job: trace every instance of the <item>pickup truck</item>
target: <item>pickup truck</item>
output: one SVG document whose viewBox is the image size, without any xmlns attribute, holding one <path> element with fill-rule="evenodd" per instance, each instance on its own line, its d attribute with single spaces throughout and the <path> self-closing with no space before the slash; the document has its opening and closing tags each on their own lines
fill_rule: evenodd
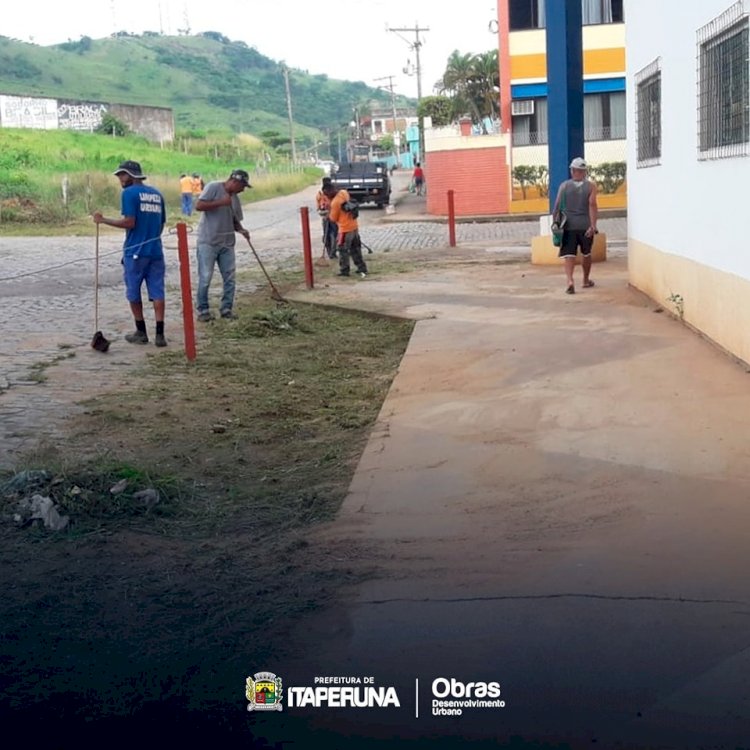
<svg viewBox="0 0 750 750">
<path fill-rule="evenodd" d="M 361 203 L 374 202 L 381 208 L 389 203 L 391 190 L 390 181 L 387 167 L 385 162 L 353 162 L 341 164 L 332 177 L 333 186 L 338 190 L 345 189 L 353 199 Z"/>
</svg>

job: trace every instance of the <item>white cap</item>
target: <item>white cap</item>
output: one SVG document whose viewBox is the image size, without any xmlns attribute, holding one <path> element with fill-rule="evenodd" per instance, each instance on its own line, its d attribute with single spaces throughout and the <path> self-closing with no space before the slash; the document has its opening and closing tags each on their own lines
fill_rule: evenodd
<svg viewBox="0 0 750 750">
<path fill-rule="evenodd" d="M 570 166 L 571 169 L 580 169 L 587 170 L 587 164 L 585 160 L 580 157 L 576 157 L 571 161 Z"/>
</svg>

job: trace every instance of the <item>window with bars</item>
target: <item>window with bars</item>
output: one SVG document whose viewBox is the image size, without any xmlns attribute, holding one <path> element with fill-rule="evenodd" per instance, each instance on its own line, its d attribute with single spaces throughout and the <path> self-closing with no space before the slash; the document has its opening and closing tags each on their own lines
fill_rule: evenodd
<svg viewBox="0 0 750 750">
<path fill-rule="evenodd" d="M 741 0 L 722 15 L 698 31 L 698 139 L 699 159 L 727 158 L 750 155 L 750 71 L 749 52 L 750 30 L 748 22 L 748 0 Z"/>
<path fill-rule="evenodd" d="M 658 165 L 661 161 L 661 60 L 659 58 L 638 72 L 635 77 L 636 93 L 636 121 L 637 167 L 645 167 Z"/>
<path fill-rule="evenodd" d="M 547 98 L 533 98 L 532 114 L 516 115 L 512 116 L 512 141 L 514 146 L 544 145 L 548 143 L 548 119 Z"/>
<path fill-rule="evenodd" d="M 584 110 L 584 138 L 586 142 L 595 141 L 624 139 L 626 135 L 626 104 L 625 91 L 617 92 L 585 94 L 583 98 Z"/>
<path fill-rule="evenodd" d="M 625 92 L 585 94 L 583 99 L 584 109 L 584 138 L 586 142 L 597 141 L 618 140 L 626 138 L 626 105 Z M 512 141 L 514 146 L 541 145 L 548 143 L 548 104 L 547 97 L 533 99 L 532 114 L 512 115 Z"/>
</svg>

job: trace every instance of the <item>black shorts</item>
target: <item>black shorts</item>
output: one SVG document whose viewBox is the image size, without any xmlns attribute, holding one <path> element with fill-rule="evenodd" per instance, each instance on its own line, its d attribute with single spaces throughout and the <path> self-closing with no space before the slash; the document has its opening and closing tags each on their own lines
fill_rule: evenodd
<svg viewBox="0 0 750 750">
<path fill-rule="evenodd" d="M 589 237 L 586 236 L 586 230 L 577 231 L 575 230 L 565 230 L 563 236 L 558 257 L 576 256 L 579 247 L 583 256 L 587 256 L 591 254 L 593 243 L 593 236 Z"/>
</svg>

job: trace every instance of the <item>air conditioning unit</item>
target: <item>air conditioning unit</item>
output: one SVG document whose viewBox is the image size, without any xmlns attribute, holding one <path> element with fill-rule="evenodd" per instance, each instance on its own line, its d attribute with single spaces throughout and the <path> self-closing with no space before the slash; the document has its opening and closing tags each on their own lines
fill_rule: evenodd
<svg viewBox="0 0 750 750">
<path fill-rule="evenodd" d="M 534 114 L 534 99 L 523 99 L 521 100 L 514 100 L 511 104 L 511 115 L 530 115 Z"/>
</svg>

